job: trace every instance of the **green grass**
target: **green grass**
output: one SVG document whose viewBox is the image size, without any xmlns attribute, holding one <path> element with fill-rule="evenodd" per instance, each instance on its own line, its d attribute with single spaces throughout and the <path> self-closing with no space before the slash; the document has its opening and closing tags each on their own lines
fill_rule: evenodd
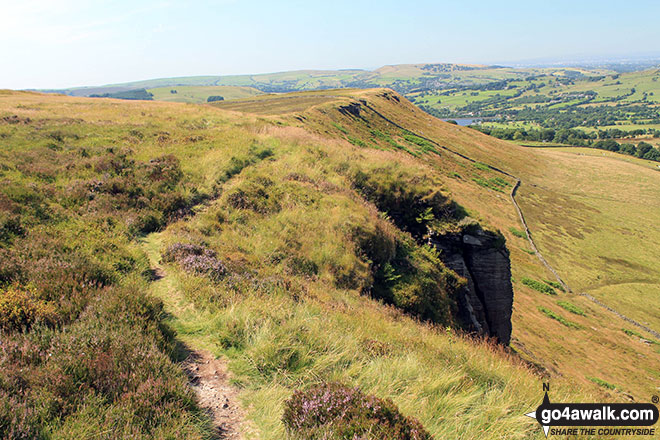
<svg viewBox="0 0 660 440">
<path fill-rule="evenodd" d="M 589 380 L 600 386 L 609 390 L 612 390 L 619 389 L 619 387 L 604 380 L 594 377 L 588 377 Z"/>
<path fill-rule="evenodd" d="M 147 91 L 153 94 L 153 99 L 158 101 L 177 102 L 195 103 L 199 104 L 206 103 L 209 96 L 221 96 L 226 100 L 230 100 L 253 97 L 264 93 L 256 89 L 248 87 L 226 86 L 167 86 L 169 87 L 150 88 Z"/>
<path fill-rule="evenodd" d="M 31 326 L 27 337 L 16 328 L 4 341 L 24 353 L 17 363 L 2 357 L 1 384 L 19 377 L 22 388 L 0 396 L 11 411 L 0 412 L 4 424 L 13 413 L 29 419 L 27 438 L 82 437 L 112 429 L 121 437 L 202 438 L 210 436 L 208 422 L 195 405 L 178 365 L 178 344 L 185 343 L 227 357 L 250 426 L 263 438 L 284 438 L 283 403 L 298 389 L 332 379 L 360 388 L 365 393 L 392 400 L 403 414 L 416 417 L 437 438 L 542 438 L 539 429 L 520 415 L 538 404 L 542 379 L 518 354 L 452 330 L 455 289 L 461 282 L 439 263 L 438 255 L 414 240 L 402 227 L 443 220 L 449 229 L 461 227 L 458 213 L 501 232 L 520 224 L 507 195 L 475 185 L 469 178 L 447 178 L 455 171 L 475 172 L 470 162 L 453 155 L 422 154 L 422 146 L 404 139 L 399 128 L 363 109 L 363 119 L 347 117 L 336 108 L 362 99 L 399 125 L 485 163 L 522 174 L 521 204 L 542 250 L 548 248 L 548 235 L 576 254 L 544 253 L 553 263 L 579 257 L 568 266 L 581 278 L 596 260 L 604 277 L 620 276 L 622 261 L 583 258 L 584 241 L 567 239 L 593 224 L 599 204 L 573 212 L 567 204 L 579 195 L 536 204 L 545 187 L 562 194 L 564 184 L 588 194 L 595 187 L 616 190 L 588 172 L 563 181 L 556 174 L 590 165 L 549 162 L 545 154 L 488 138 L 469 129 L 439 124 L 383 91 L 342 91 L 257 97 L 209 107 L 174 103 L 122 102 L 20 93 L 0 94 L 1 113 L 23 117 L 18 124 L 0 124 L 3 141 L 2 192 L 1 277 L 20 265 L 19 294 L 4 295 L 24 307 L 27 324 L 50 322 L 50 310 L 39 301 L 52 302 L 63 316 L 75 317 L 58 328 Z M 562 401 L 595 401 L 597 386 L 584 376 L 612 377 L 635 396 L 647 395 L 656 381 L 657 357 L 642 343 L 631 375 L 629 338 L 622 337 L 619 323 L 603 310 L 588 308 L 580 296 L 570 301 L 590 315 L 578 318 L 582 330 L 549 309 L 553 300 L 515 284 L 514 335 L 540 366 L 551 366 L 562 374 L 553 377 L 553 396 Z M 162 250 L 176 242 L 193 243 L 215 252 L 229 273 L 220 279 L 187 272 L 177 263 L 166 264 L 167 276 L 155 282 L 147 269 L 158 264 Z M 513 274 L 517 280 L 550 278 L 536 258 L 509 244 Z M 49 412 L 32 419 L 33 408 L 52 408 L 63 397 L 70 413 Z M 81 279 L 108 282 L 108 286 L 85 291 Z M 42 296 L 35 296 L 23 280 L 34 281 Z M 137 372 L 135 378 L 121 387 L 125 371 Z M 349 135 L 370 147 L 355 147 L 345 140 Z M 143 414 L 156 408 L 157 417 L 146 423 Z M 633 186 L 649 204 L 648 188 Z M 420 157 L 396 149 L 388 139 L 409 149 Z M 623 242 L 609 230 L 609 240 L 619 248 Z M 626 210 L 619 212 L 621 227 L 627 227 Z M 546 207 L 562 206 L 562 217 Z M 645 233 L 653 234 L 654 222 L 648 222 Z M 504 188 L 493 176 L 488 184 Z M 52 340 L 59 349 L 48 356 Z"/>
<path fill-rule="evenodd" d="M 509 229 L 511 233 L 515 236 L 519 238 L 527 239 L 527 234 L 523 231 L 514 227 L 510 227 Z"/>
<path fill-rule="evenodd" d="M 570 312 L 571 313 L 582 316 L 586 316 L 586 314 L 582 309 L 575 305 L 567 301 L 557 301 L 557 305 Z"/>
<path fill-rule="evenodd" d="M 582 326 L 566 319 L 552 311 L 544 307 L 538 307 L 538 310 L 548 317 L 557 321 L 568 328 L 579 329 L 583 328 Z"/>
<path fill-rule="evenodd" d="M 536 280 L 526 277 L 522 277 L 521 281 L 524 285 L 533 289 L 541 293 L 548 295 L 556 295 L 556 291 L 550 286 Z"/>
</svg>

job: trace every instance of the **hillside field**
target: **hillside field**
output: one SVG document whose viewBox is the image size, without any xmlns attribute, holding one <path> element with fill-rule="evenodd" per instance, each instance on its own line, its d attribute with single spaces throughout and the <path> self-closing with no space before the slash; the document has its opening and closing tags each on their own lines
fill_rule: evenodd
<svg viewBox="0 0 660 440">
<path fill-rule="evenodd" d="M 262 94 L 259 90 L 249 87 L 225 86 L 171 86 L 167 87 L 151 88 L 146 90 L 153 95 L 153 99 L 157 101 L 182 102 L 199 104 L 206 103 L 209 96 L 221 96 L 226 100 L 231 100 L 250 97 Z"/>
</svg>

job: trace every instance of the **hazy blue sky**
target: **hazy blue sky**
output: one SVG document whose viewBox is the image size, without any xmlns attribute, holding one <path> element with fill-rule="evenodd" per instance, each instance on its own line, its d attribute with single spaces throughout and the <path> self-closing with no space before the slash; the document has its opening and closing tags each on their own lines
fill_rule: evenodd
<svg viewBox="0 0 660 440">
<path fill-rule="evenodd" d="M 660 32 L 655 19 L 660 13 L 660 2 L 653 0 L 610 1 L 606 0 L 544 0 L 370 1 L 355 0 L 259 1 L 221 0 L 217 1 L 107 0 L 0 0 L 0 88 L 38 88 L 104 84 L 160 77 L 213 74 L 258 73 L 309 68 L 370 68 L 388 64 L 427 62 L 460 62 L 483 63 L 578 55 L 618 55 L 660 51 Z"/>
</svg>

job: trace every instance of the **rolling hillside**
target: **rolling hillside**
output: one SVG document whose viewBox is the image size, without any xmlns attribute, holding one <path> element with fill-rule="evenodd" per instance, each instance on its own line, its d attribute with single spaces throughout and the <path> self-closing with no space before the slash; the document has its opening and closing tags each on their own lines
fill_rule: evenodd
<svg viewBox="0 0 660 440">
<path fill-rule="evenodd" d="M 648 400 L 660 376 L 657 338 L 579 293 L 588 292 L 608 306 L 655 331 L 660 330 L 653 296 L 639 286 L 657 287 L 659 281 L 647 270 L 658 265 L 658 172 L 650 162 L 593 151 L 524 148 L 433 118 L 390 89 L 343 89 L 280 95 L 263 95 L 206 105 L 86 98 L 0 91 L 0 138 L 3 142 L 0 199 L 0 331 L 0 435 L 33 438 L 81 438 L 100 431 L 112 437 L 208 438 L 217 426 L 202 400 L 194 398 L 181 361 L 190 353 L 210 353 L 227 364 L 244 419 L 241 430 L 246 438 L 305 438 L 309 433 L 286 422 L 299 390 L 338 381 L 376 398 L 388 399 L 404 417 L 414 417 L 433 438 L 545 438 L 536 423 L 522 416 L 541 402 L 541 382 L 551 381 L 553 401 Z M 493 249 L 510 259 L 513 304 L 510 347 L 467 334 L 459 312 L 467 281 L 450 268 L 447 252 L 434 244 L 453 237 L 493 237 Z M 536 246 L 574 293 L 564 292 L 552 273 L 533 252 L 512 199 L 513 189 Z M 279 79 L 319 84 L 325 73 Z M 390 423 L 415 425 L 402 418 Z M 381 75 L 398 75 L 384 68 Z"/>
<path fill-rule="evenodd" d="M 623 72 L 601 68 L 554 67 L 550 68 L 514 68 L 499 66 L 444 64 L 407 64 L 386 66 L 373 70 L 307 70 L 254 75 L 208 76 L 157 79 L 97 87 L 77 88 L 53 91 L 75 96 L 105 95 L 122 98 L 126 95 L 146 96 L 147 90 L 157 90 L 154 99 L 184 102 L 201 102 L 211 94 L 209 87 L 235 87 L 226 99 L 248 97 L 253 93 L 249 88 L 265 93 L 280 93 L 338 88 L 362 88 L 385 87 L 392 88 L 432 115 L 442 118 L 463 118 L 478 122 L 484 119 L 490 127 L 512 129 L 507 133 L 499 133 L 499 138 L 540 141 L 538 131 L 545 129 L 577 131 L 551 137 L 550 141 L 567 145 L 586 145 L 599 139 L 649 136 L 650 143 L 656 143 L 660 136 L 660 115 L 657 107 L 660 97 L 657 67 L 641 71 Z M 180 95 L 168 93 L 174 87 L 185 87 L 185 92 Z"/>
</svg>

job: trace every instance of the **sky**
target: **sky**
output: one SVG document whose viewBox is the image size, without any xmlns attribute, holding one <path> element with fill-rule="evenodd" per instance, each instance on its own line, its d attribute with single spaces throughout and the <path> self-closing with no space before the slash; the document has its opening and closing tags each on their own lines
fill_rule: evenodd
<svg viewBox="0 0 660 440">
<path fill-rule="evenodd" d="M 490 64 L 545 58 L 611 56 L 660 52 L 660 27 L 646 18 L 660 15 L 660 3 L 656 0 L 629 0 L 625 2 L 605 0 L 509 0 L 403 1 L 325 0 L 287 1 L 259 0 L 175 1 L 153 0 L 0 0 L 0 88 L 56 88 L 108 84 L 163 77 L 262 73 L 302 69 L 375 68 L 388 64 L 445 62 Z"/>
</svg>

